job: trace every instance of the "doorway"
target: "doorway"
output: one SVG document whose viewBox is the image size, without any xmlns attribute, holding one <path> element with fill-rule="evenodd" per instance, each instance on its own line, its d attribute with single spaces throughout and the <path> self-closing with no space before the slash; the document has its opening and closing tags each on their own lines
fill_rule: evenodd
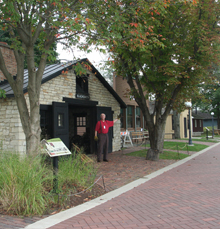
<svg viewBox="0 0 220 229">
<path fill-rule="evenodd" d="M 72 149 L 73 143 L 79 147 L 83 147 L 84 153 L 91 154 L 97 152 L 97 144 L 94 140 L 95 125 L 100 119 L 100 114 L 105 112 L 107 120 L 113 120 L 113 112 L 111 107 L 97 107 L 98 102 L 94 101 L 76 99 L 64 98 L 64 102 L 53 102 L 52 105 L 40 105 L 41 123 L 41 128 L 46 130 L 45 131 L 44 135 L 49 137 L 46 139 L 55 138 L 60 138 L 69 149 Z M 109 137 L 109 144 L 108 153 L 112 152 L 113 127 L 110 127 L 108 135 Z"/>
<path fill-rule="evenodd" d="M 100 119 L 100 116 L 103 112 L 106 116 L 106 120 L 112 121 L 113 119 L 113 113 L 111 107 L 97 107 L 97 112 L 96 119 L 97 123 Z M 109 140 L 108 153 L 111 153 L 112 151 L 112 138 L 114 137 L 113 134 L 113 127 L 110 127 L 109 130 L 108 134 Z"/>
</svg>

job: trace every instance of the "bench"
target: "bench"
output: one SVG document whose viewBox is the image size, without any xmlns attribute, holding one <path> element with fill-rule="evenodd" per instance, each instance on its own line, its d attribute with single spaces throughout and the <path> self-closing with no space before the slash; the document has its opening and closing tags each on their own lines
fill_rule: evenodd
<svg viewBox="0 0 220 229">
<path fill-rule="evenodd" d="M 140 139 L 143 144 L 143 141 L 147 140 L 148 138 L 149 140 L 149 135 L 148 131 L 136 131 L 138 132 L 132 131 L 134 132 L 130 132 L 132 141 L 137 142 L 138 142 Z"/>
<path fill-rule="evenodd" d="M 132 141 L 136 141 L 140 140 L 143 141 L 143 133 L 141 132 L 130 132 L 132 140 Z"/>
<path fill-rule="evenodd" d="M 220 129 L 214 129 L 214 134 L 220 135 Z"/>
<path fill-rule="evenodd" d="M 149 140 L 149 132 L 147 131 L 143 131 L 143 136 L 144 140 Z"/>
</svg>

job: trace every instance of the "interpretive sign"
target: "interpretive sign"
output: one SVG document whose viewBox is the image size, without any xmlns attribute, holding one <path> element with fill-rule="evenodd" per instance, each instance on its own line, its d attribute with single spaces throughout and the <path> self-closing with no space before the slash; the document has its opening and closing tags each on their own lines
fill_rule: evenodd
<svg viewBox="0 0 220 229">
<path fill-rule="evenodd" d="M 47 153 L 48 153 L 50 157 L 62 156 L 66 155 L 70 155 L 71 153 L 64 143 L 62 141 L 60 138 L 53 138 L 55 139 L 45 140 L 45 139 L 41 141 L 45 145 Z"/>
</svg>

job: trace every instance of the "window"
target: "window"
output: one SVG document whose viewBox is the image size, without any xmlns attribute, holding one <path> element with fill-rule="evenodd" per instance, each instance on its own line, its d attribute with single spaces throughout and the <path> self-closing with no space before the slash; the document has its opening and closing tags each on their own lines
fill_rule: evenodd
<svg viewBox="0 0 220 229">
<path fill-rule="evenodd" d="M 203 121 L 199 120 L 200 126 L 198 127 L 202 127 L 202 122 Z"/>
<path fill-rule="evenodd" d="M 141 120 L 140 107 L 136 107 L 136 127 L 141 127 Z"/>
<path fill-rule="evenodd" d="M 84 76 L 76 76 L 76 98 L 85 99 L 89 99 L 88 88 L 88 76 L 82 75 Z"/>
<path fill-rule="evenodd" d="M 132 128 L 133 126 L 133 106 L 127 106 L 127 128 Z"/>
<path fill-rule="evenodd" d="M 77 126 L 84 126 L 85 128 L 86 124 L 86 117 L 77 117 Z"/>
<path fill-rule="evenodd" d="M 174 115 L 172 115 L 172 130 L 174 130 Z"/>
<path fill-rule="evenodd" d="M 82 136 L 86 131 L 86 118 L 85 116 L 81 116 L 76 118 L 77 126 L 77 135 Z"/>
<path fill-rule="evenodd" d="M 88 93 L 88 77 L 86 76 L 77 76 L 76 79 L 77 88 L 78 92 L 81 92 Z"/>
<path fill-rule="evenodd" d="M 197 127 L 197 120 L 195 120 L 195 127 Z"/>
<path fill-rule="evenodd" d="M 64 114 L 58 114 L 58 127 L 63 127 L 64 125 Z"/>
</svg>

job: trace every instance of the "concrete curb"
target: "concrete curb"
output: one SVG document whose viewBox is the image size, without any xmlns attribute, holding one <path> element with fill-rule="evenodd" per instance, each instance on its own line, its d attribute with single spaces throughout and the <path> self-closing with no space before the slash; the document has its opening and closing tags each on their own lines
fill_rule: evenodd
<svg viewBox="0 0 220 229">
<path fill-rule="evenodd" d="M 217 143 L 213 145 L 188 157 L 170 165 L 150 174 L 134 181 L 117 189 L 110 192 L 90 201 L 72 208 L 61 212 L 38 221 L 25 227 L 25 229 L 45 229 L 50 227 L 70 218 L 82 213 L 93 208 L 102 204 L 126 192 L 131 190 L 136 187 L 172 169 L 187 162 L 187 161 L 191 160 L 196 157 L 219 145 L 220 145 L 220 143 Z"/>
</svg>

